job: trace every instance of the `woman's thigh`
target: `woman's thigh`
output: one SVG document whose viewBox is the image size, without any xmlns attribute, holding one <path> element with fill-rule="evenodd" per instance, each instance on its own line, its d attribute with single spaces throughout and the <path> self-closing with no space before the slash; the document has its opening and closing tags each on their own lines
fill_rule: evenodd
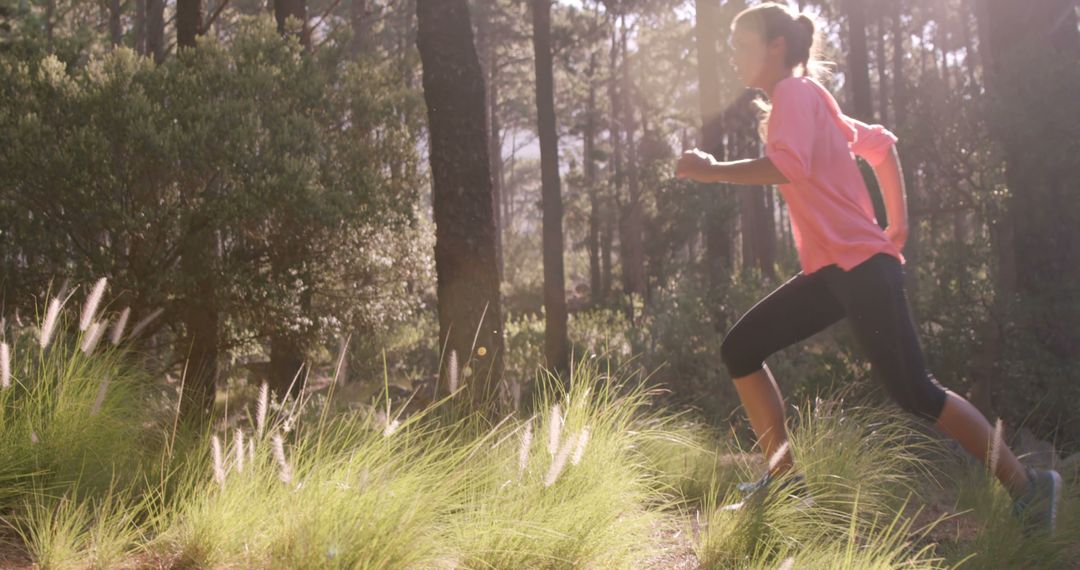
<svg viewBox="0 0 1080 570">
<path fill-rule="evenodd" d="M 722 357 L 733 379 L 744 376 L 761 368 L 763 360 L 774 352 L 814 335 L 845 317 L 844 307 L 831 291 L 822 273 L 818 271 L 808 275 L 800 272 L 777 288 L 750 308 L 733 326 L 725 336 L 721 349 Z"/>
<path fill-rule="evenodd" d="M 896 258 L 887 254 L 878 254 L 847 272 L 835 271 L 827 274 L 828 285 L 843 306 L 857 342 L 870 360 L 872 371 L 902 408 L 929 419 L 935 419 L 944 403 L 945 395 L 942 387 L 926 368 L 924 356 L 903 287 L 903 269 Z"/>
</svg>

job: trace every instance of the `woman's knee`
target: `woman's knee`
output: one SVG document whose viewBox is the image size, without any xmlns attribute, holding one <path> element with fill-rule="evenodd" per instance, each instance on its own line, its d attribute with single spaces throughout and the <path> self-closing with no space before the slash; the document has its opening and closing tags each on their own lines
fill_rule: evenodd
<svg viewBox="0 0 1080 570">
<path fill-rule="evenodd" d="M 946 401 L 946 391 L 931 374 L 927 373 L 921 376 L 921 380 L 912 383 L 908 389 L 894 390 L 893 397 L 897 404 L 906 411 L 918 417 L 934 422 L 939 418 Z"/>
<path fill-rule="evenodd" d="M 761 369 L 765 357 L 746 343 L 739 340 L 740 336 L 729 333 L 724 339 L 720 348 L 721 359 L 726 367 L 732 379 L 739 378 Z"/>
</svg>

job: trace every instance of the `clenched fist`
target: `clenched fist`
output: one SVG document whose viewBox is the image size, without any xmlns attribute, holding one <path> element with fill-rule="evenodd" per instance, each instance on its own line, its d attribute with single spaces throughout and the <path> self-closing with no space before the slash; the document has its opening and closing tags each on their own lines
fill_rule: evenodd
<svg viewBox="0 0 1080 570">
<path fill-rule="evenodd" d="M 704 182 L 709 181 L 709 176 L 712 166 L 717 162 L 713 156 L 695 148 L 690 150 L 684 151 L 678 160 L 676 167 L 676 177 L 681 179 L 684 178 Z"/>
</svg>

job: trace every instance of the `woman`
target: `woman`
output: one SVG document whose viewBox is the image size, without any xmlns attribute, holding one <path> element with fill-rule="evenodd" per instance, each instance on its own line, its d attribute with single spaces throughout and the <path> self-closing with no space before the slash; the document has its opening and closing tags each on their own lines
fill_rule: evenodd
<svg viewBox="0 0 1080 570">
<path fill-rule="evenodd" d="M 720 351 L 765 456 L 770 458 L 768 474 L 752 488 L 759 491 L 794 466 L 788 451 L 783 402 L 779 389 L 764 361 L 768 355 L 813 335 L 847 316 L 857 341 L 871 362 L 873 372 L 903 409 L 929 420 L 980 460 L 987 461 L 994 430 L 980 412 L 962 397 L 942 387 L 927 369 L 903 289 L 902 249 L 907 235 L 905 193 L 893 134 L 879 125 L 869 125 L 844 115 L 830 93 L 808 73 L 817 66 L 811 56 L 816 29 L 811 17 L 770 2 L 741 11 L 732 24 L 733 65 L 744 85 L 762 90 L 771 102 L 766 110 L 764 158 L 721 162 L 697 149 L 684 152 L 677 163 L 676 176 L 698 181 L 756 185 L 777 184 L 787 205 L 802 270 L 748 310 L 726 335 Z M 1006 445 L 999 441 L 995 475 L 1014 498 L 1014 512 L 1028 523 L 1024 528 L 1053 532 L 1062 481 L 1057 472 L 1025 468 Z M 861 156 L 872 166 L 884 198 L 889 226 L 882 231 L 875 218 L 870 196 L 853 157 Z"/>
</svg>

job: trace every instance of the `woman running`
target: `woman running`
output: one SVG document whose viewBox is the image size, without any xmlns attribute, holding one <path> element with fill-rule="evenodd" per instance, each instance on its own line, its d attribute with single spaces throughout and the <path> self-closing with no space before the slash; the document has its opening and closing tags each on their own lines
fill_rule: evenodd
<svg viewBox="0 0 1080 570">
<path fill-rule="evenodd" d="M 869 125 L 844 115 L 832 95 L 809 72 L 818 67 L 811 56 L 816 30 L 812 18 L 771 2 L 744 9 L 732 22 L 733 65 L 743 85 L 762 90 L 768 97 L 763 158 L 722 162 L 697 149 L 684 152 L 677 163 L 676 176 L 698 181 L 778 186 L 788 208 L 801 271 L 750 308 L 726 334 L 720 351 L 765 457 L 770 458 L 769 472 L 752 489 L 761 489 L 794 466 L 788 450 L 782 394 L 763 359 L 777 351 L 805 339 L 847 316 L 857 342 L 870 360 L 873 373 L 901 408 L 932 423 L 986 463 L 994 430 L 984 416 L 963 397 L 941 386 L 927 368 L 904 292 L 902 249 L 907 235 L 905 190 L 893 134 L 880 125 Z M 1062 479 L 1054 470 L 1038 470 L 1023 466 L 1009 448 L 1000 441 L 995 475 L 1014 498 L 1014 513 L 1027 522 L 1025 528 L 1053 532 Z M 859 155 L 872 166 L 884 198 L 889 226 L 882 231 L 875 217 L 870 196 L 854 158 Z"/>
</svg>

